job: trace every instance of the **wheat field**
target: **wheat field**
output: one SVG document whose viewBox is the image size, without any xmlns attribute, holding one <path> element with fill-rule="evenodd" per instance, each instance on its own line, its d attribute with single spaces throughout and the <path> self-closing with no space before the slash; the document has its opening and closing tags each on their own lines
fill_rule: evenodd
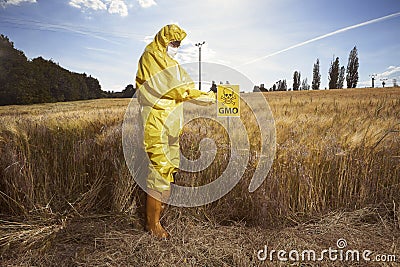
<svg viewBox="0 0 400 267">
<path fill-rule="evenodd" d="M 257 157 L 252 155 L 241 180 L 231 192 L 216 202 L 195 208 L 170 207 L 163 216 L 163 222 L 174 237 L 169 241 L 156 240 L 143 231 L 143 192 L 136 184 L 125 163 L 122 146 L 122 124 L 126 108 L 131 99 L 106 99 L 25 106 L 0 106 L 0 243 L 1 261 L 9 265 L 35 265 L 96 266 L 100 265 L 189 266 L 256 266 L 264 264 L 258 261 L 254 252 L 268 242 L 278 249 L 293 246 L 312 248 L 325 247 L 342 237 L 355 246 L 365 246 L 388 253 L 396 253 L 399 245 L 400 163 L 400 88 L 377 88 L 373 89 L 350 89 L 323 91 L 282 92 L 264 93 L 274 117 L 276 130 L 276 153 L 272 167 L 261 187 L 253 193 L 247 192 Z M 222 147 L 227 139 L 210 130 L 215 126 L 200 120 L 185 127 L 180 141 L 183 154 L 196 157 L 196 144 L 205 137 L 218 139 Z M 179 183 L 186 185 L 206 184 L 218 175 L 227 163 L 226 153 L 222 148 L 212 166 L 199 174 L 181 173 Z M 250 134 L 251 152 L 257 150 L 257 129 L 250 123 L 248 127 Z M 324 266 L 352 266 L 347 264 L 327 262 Z M 257 98 L 262 93 L 251 93 Z M 267 266 L 277 266 L 275 262 Z"/>
</svg>

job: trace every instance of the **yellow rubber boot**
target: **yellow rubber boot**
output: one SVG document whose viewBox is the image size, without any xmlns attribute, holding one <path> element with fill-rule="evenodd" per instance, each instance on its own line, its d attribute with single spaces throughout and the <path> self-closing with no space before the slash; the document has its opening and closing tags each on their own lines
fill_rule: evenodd
<svg viewBox="0 0 400 267">
<path fill-rule="evenodd" d="M 161 193 L 161 200 L 163 201 L 161 205 L 161 214 L 163 213 L 167 206 L 167 204 L 163 202 L 169 201 L 168 200 L 170 197 L 170 192 L 171 192 L 170 190 L 166 190 Z"/>
<path fill-rule="evenodd" d="M 158 238 L 166 238 L 170 237 L 166 230 L 162 227 L 160 222 L 161 206 L 161 201 L 155 198 L 148 194 L 147 196 L 146 205 L 146 217 L 147 221 L 146 226 L 146 230 L 150 232 L 153 235 Z"/>
</svg>

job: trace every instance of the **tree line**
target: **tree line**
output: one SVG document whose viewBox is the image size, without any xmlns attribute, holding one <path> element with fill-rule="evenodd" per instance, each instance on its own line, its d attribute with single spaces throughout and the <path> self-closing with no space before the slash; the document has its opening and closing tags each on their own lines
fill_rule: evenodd
<svg viewBox="0 0 400 267">
<path fill-rule="evenodd" d="M 106 93 L 108 98 L 132 98 L 135 94 L 136 90 L 132 84 L 128 84 L 121 92 L 107 91 Z"/>
<path fill-rule="evenodd" d="M 82 100 L 110 97 L 132 97 L 134 93 L 134 89 L 132 85 L 128 85 L 122 92 L 106 92 L 102 90 L 99 81 L 95 78 L 84 73 L 82 74 L 72 72 L 63 68 L 51 60 L 47 60 L 39 57 L 29 61 L 23 51 L 18 50 L 14 47 L 14 43 L 10 41 L 8 37 L 0 34 L 0 105 L 23 104 L 28 104 L 67 101 Z"/>
<path fill-rule="evenodd" d="M 348 61 L 347 68 L 340 66 L 339 57 L 337 57 L 331 62 L 328 74 L 329 84 L 329 89 L 342 89 L 344 85 L 344 80 L 346 79 L 347 88 L 355 88 L 357 85 L 359 77 L 358 70 L 359 66 L 358 55 L 357 47 L 355 46 L 350 52 Z M 308 83 L 307 77 L 301 81 L 301 74 L 299 71 L 295 71 L 293 75 L 293 81 L 292 90 L 296 91 L 301 90 L 310 90 L 311 87 L 313 90 L 319 90 L 321 82 L 320 65 L 319 58 L 313 66 L 313 77 L 312 81 L 311 86 Z M 276 82 L 272 87 L 268 89 L 262 84 L 259 86 L 255 86 L 253 91 L 259 91 L 263 92 L 274 91 L 287 91 L 288 87 L 286 79 Z"/>
</svg>

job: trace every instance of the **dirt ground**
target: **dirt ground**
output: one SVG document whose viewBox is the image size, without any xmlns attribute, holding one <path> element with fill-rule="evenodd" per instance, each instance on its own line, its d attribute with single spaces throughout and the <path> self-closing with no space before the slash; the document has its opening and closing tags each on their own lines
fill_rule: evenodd
<svg viewBox="0 0 400 267">
<path fill-rule="evenodd" d="M 277 228 L 255 226 L 251 227 L 244 224 L 216 225 L 208 221 L 199 220 L 192 216 L 185 215 L 180 208 L 170 207 L 163 218 L 163 223 L 172 236 L 169 240 L 158 240 L 144 231 L 142 218 L 131 218 L 121 215 L 96 215 L 63 219 L 49 219 L 48 223 L 39 222 L 19 223 L 2 220 L 2 226 L 0 238 L 2 246 L 1 266 L 400 266 L 399 262 L 376 262 L 376 256 L 400 256 L 398 249 L 400 242 L 399 230 L 390 216 L 382 217 L 376 209 L 368 208 L 351 212 L 337 212 L 329 214 L 323 218 L 296 225 Z M 299 254 L 299 261 L 282 261 L 278 259 L 278 250 L 284 250 L 283 258 L 288 258 L 290 250 L 296 250 Z M 360 254 L 359 262 L 352 257 L 339 259 L 341 245 L 344 256 L 350 250 L 357 250 Z M 302 261 L 302 253 L 305 249 L 316 251 L 316 258 L 306 259 Z M 336 254 L 325 254 L 320 262 L 322 250 L 337 250 Z M 362 252 L 370 249 L 369 261 L 362 259 Z M 272 250 L 277 250 L 270 260 L 270 254 Z M 297 258 L 294 252 L 290 257 Z M 266 246 L 268 253 L 263 254 Z M 348 244 L 339 244 L 340 241 Z"/>
</svg>

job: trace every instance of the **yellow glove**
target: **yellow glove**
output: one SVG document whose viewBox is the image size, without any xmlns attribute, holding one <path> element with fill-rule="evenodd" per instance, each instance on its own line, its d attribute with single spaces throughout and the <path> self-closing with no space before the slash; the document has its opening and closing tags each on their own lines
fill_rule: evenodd
<svg viewBox="0 0 400 267">
<path fill-rule="evenodd" d="M 189 102 L 197 105 L 206 106 L 217 103 L 216 102 L 216 96 L 214 92 L 211 91 L 207 93 L 204 93 L 198 97 Z"/>
</svg>

